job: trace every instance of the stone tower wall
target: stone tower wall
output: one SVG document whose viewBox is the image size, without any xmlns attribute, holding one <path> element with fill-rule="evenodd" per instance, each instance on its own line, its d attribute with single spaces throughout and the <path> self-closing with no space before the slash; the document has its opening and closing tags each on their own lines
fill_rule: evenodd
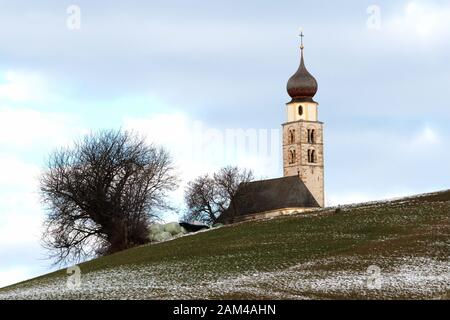
<svg viewBox="0 0 450 320">
<path fill-rule="evenodd" d="M 320 206 L 323 207 L 325 202 L 324 195 L 324 163 L 323 140 L 323 123 L 316 121 L 309 121 L 301 120 L 283 124 L 283 162 L 284 176 L 291 176 L 298 175 L 308 188 L 313 195 Z M 314 150 L 314 162 L 308 161 L 308 150 Z M 314 142 L 308 140 L 308 130 L 314 130 Z M 295 157 L 293 160 L 291 150 L 295 150 Z M 294 133 L 294 138 L 292 142 L 291 133 L 292 129 Z"/>
</svg>

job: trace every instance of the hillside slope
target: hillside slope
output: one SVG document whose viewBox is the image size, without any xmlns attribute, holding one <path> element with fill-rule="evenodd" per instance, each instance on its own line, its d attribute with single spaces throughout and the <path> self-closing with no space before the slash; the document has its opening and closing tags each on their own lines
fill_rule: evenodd
<svg viewBox="0 0 450 320">
<path fill-rule="evenodd" d="M 35 299 L 46 298 L 69 299 L 189 299 L 193 298 L 248 299 L 371 298 L 437 298 L 450 299 L 449 259 L 450 247 L 450 191 L 386 202 L 372 203 L 325 209 L 311 213 L 263 221 L 243 223 L 193 235 L 158 244 L 143 246 L 81 264 L 81 288 L 69 290 L 66 285 L 67 276 L 64 270 L 8 287 L 0 290 L 0 299 Z M 372 277 L 368 269 L 376 273 Z"/>
</svg>

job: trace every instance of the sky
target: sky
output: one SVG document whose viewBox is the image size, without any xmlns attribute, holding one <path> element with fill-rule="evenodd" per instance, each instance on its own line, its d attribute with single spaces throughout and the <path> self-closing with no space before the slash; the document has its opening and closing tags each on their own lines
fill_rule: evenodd
<svg viewBox="0 0 450 320">
<path fill-rule="evenodd" d="M 281 124 L 286 120 L 285 103 L 289 101 L 285 85 L 299 65 L 299 27 L 305 31 L 305 65 L 318 81 L 319 119 L 325 123 L 325 203 L 332 205 L 381 199 L 448 189 L 450 177 L 450 125 L 449 89 L 450 79 L 450 1 L 287 1 L 248 0 L 244 1 L 123 1 L 119 3 L 108 1 L 0 1 L 0 287 L 47 272 L 53 269 L 40 243 L 41 225 L 46 213 L 39 200 L 38 180 L 50 152 L 93 130 L 119 128 L 134 130 L 146 135 L 149 142 L 167 146 L 174 159 L 182 185 L 170 197 L 180 211 L 167 212 L 163 218 L 172 222 L 183 209 L 183 184 L 200 174 L 211 172 L 230 164 L 253 169 L 258 179 L 282 176 L 280 136 Z"/>
</svg>

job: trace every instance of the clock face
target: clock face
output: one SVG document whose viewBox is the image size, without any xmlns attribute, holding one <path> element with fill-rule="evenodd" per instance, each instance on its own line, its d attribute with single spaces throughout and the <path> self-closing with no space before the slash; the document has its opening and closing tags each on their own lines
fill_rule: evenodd
<svg viewBox="0 0 450 320">
<path fill-rule="evenodd" d="M 300 105 L 298 108 L 298 113 L 300 116 L 303 115 L 303 106 Z"/>
</svg>

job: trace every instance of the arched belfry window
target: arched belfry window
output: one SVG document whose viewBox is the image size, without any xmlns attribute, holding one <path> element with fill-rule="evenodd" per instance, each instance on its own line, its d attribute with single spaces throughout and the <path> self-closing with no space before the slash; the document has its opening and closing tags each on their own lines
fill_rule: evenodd
<svg viewBox="0 0 450 320">
<path fill-rule="evenodd" d="M 289 143 L 295 143 L 295 129 L 291 129 L 293 128 L 289 129 Z"/>
<path fill-rule="evenodd" d="M 303 107 L 304 106 L 300 105 L 299 104 L 298 111 L 299 116 L 302 116 L 303 114 Z"/>
<path fill-rule="evenodd" d="M 291 164 L 295 163 L 296 157 L 296 153 L 295 149 L 291 149 L 290 151 L 289 149 L 289 164 Z"/>
<path fill-rule="evenodd" d="M 315 133 L 315 129 L 308 129 L 307 133 L 308 137 L 308 143 L 313 144 L 314 144 L 316 140 Z"/>
<path fill-rule="evenodd" d="M 311 149 L 309 149 L 308 152 L 308 163 L 315 163 L 316 161 L 316 155 L 315 150 Z"/>
</svg>

